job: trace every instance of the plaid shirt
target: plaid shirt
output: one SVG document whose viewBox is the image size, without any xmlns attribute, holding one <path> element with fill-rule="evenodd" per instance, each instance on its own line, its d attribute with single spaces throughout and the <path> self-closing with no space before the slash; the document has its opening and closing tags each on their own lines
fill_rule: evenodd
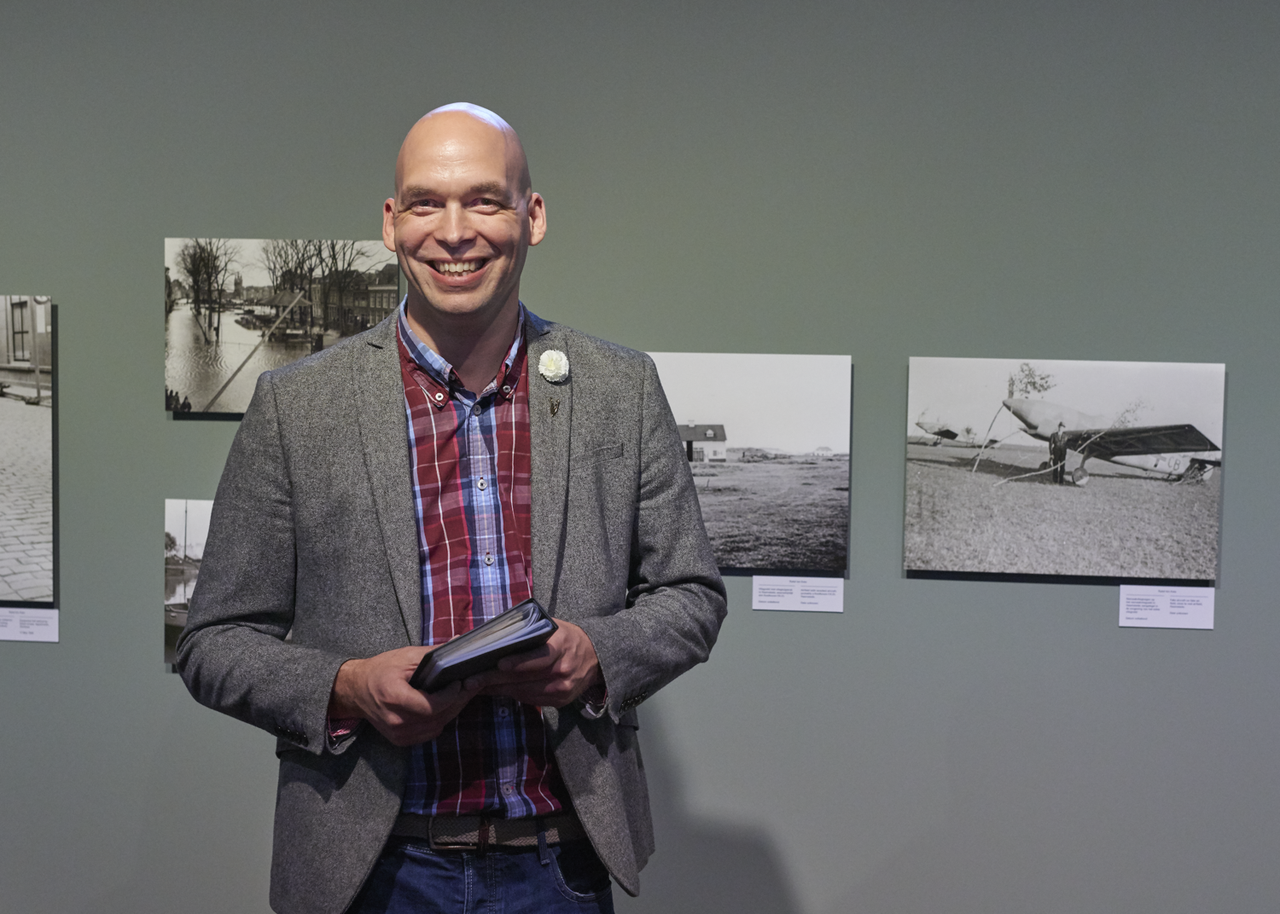
<svg viewBox="0 0 1280 914">
<path fill-rule="evenodd" d="M 530 503 L 530 443 L 523 305 L 520 327 L 497 377 L 478 396 L 465 389 L 450 365 L 413 335 L 402 306 L 398 324 L 400 360 L 404 384 L 423 595 L 423 645 L 443 644 L 531 596 Z M 500 697 L 476 696 L 434 741 L 413 747 L 402 811 L 430 815 L 488 815 L 511 818 L 546 815 L 564 808 L 567 795 L 554 763 L 539 709 Z"/>
</svg>

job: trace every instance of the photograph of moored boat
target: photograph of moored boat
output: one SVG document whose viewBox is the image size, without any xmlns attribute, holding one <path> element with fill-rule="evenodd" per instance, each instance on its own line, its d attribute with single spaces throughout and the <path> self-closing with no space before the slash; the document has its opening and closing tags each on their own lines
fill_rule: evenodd
<svg viewBox="0 0 1280 914">
<path fill-rule="evenodd" d="M 189 599 L 198 578 L 213 504 L 212 500 L 165 499 L 164 556 L 165 566 L 164 615 L 164 663 L 171 668 L 176 661 L 176 646 L 178 638 L 186 624 Z"/>
</svg>

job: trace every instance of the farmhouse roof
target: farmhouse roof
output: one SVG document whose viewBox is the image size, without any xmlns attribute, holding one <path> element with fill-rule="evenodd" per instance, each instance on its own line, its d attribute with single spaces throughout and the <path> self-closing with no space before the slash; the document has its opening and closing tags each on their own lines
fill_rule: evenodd
<svg viewBox="0 0 1280 914">
<path fill-rule="evenodd" d="M 679 426 L 682 441 L 692 441 L 696 442 L 713 441 L 723 442 L 727 440 L 724 426 L 719 424 L 687 424 Z"/>
</svg>

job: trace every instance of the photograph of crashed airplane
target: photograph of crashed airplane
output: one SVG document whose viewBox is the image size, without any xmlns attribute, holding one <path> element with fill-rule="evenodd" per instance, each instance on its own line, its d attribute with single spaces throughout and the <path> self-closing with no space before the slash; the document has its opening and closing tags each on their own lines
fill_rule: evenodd
<svg viewBox="0 0 1280 914">
<path fill-rule="evenodd" d="M 1222 466 L 1225 366 L 1219 364 L 990 359 L 911 358 L 909 378 L 904 533 L 904 568 L 908 571 L 1096 577 L 1209 583 L 1217 577 Z"/>
</svg>

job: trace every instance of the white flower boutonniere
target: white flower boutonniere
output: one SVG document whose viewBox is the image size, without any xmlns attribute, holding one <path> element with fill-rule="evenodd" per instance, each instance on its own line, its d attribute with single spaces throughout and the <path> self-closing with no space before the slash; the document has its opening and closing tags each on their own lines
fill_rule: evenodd
<svg viewBox="0 0 1280 914">
<path fill-rule="evenodd" d="M 569 377 L 569 364 L 566 354 L 559 350 L 546 350 L 541 356 L 538 365 L 539 373 L 548 381 L 552 383 L 560 383 Z"/>
</svg>

